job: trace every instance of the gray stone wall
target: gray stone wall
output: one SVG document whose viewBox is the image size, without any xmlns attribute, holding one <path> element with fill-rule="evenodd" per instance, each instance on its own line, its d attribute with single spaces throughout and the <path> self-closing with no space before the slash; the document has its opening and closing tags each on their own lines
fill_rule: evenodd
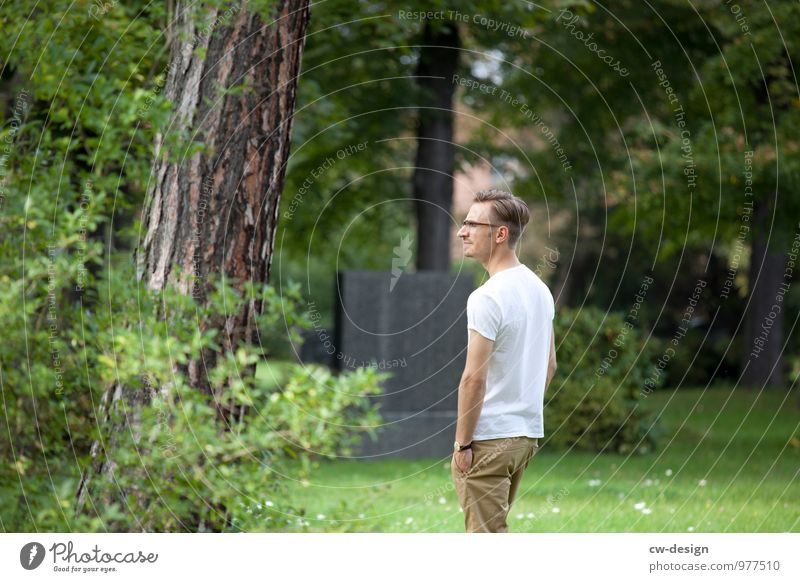
<svg viewBox="0 0 800 582">
<path fill-rule="evenodd" d="M 446 456 L 451 452 L 455 428 L 458 383 L 464 366 L 467 345 L 466 302 L 474 287 L 473 275 L 433 272 L 403 273 L 398 277 L 389 272 L 367 272 L 349 271 L 339 273 L 337 284 L 337 314 L 334 363 L 342 370 L 372 365 L 393 375 L 384 384 L 384 393 L 376 398 L 385 422 L 375 443 L 366 438 L 356 456 L 377 458 L 392 456 L 409 458 Z"/>
</svg>

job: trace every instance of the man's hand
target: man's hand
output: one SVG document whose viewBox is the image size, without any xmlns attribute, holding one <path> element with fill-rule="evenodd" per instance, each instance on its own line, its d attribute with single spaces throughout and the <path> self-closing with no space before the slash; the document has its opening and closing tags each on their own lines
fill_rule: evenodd
<svg viewBox="0 0 800 582">
<path fill-rule="evenodd" d="M 472 465 L 473 459 L 473 452 L 471 448 L 460 451 L 454 453 L 453 458 L 457 468 L 463 473 L 465 473 L 469 471 Z"/>
</svg>

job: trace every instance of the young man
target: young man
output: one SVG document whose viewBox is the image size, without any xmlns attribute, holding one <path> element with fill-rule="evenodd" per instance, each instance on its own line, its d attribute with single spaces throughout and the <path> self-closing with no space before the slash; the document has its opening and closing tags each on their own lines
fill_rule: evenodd
<svg viewBox="0 0 800 582">
<path fill-rule="evenodd" d="M 452 464 L 452 474 L 468 532 L 507 532 L 506 518 L 525 469 L 538 448 L 538 439 L 543 437 L 543 396 L 557 368 L 553 332 L 554 303 L 550 291 L 540 278 L 518 260 L 515 250 L 517 241 L 529 220 L 528 206 L 510 193 L 498 190 L 479 191 L 458 235 L 462 240 L 464 256 L 478 260 L 489 273 L 489 279 L 471 294 L 467 302 L 468 344 L 466 363 L 459 387 L 458 415 Z"/>
</svg>

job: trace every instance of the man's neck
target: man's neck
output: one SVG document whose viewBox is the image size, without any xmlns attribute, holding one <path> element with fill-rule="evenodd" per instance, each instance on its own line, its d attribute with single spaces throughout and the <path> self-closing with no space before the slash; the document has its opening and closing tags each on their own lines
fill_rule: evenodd
<svg viewBox="0 0 800 582">
<path fill-rule="evenodd" d="M 518 259 L 515 252 L 511 251 L 508 252 L 494 255 L 485 263 L 483 265 L 491 277 L 499 272 L 507 269 L 516 267 L 522 264 Z"/>
</svg>

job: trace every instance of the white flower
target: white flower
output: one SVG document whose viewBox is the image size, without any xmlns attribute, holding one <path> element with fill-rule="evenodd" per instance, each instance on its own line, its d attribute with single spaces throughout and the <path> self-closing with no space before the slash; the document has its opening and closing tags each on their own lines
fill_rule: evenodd
<svg viewBox="0 0 800 582">
<path fill-rule="evenodd" d="M 442 496 L 438 500 L 439 504 L 445 504 L 447 500 L 446 499 L 446 498 Z"/>
<path fill-rule="evenodd" d="M 535 518 L 535 514 L 531 512 L 530 511 L 527 515 L 528 520 L 529 519 L 533 519 Z"/>
<path fill-rule="evenodd" d="M 702 487 L 706 486 L 707 485 L 707 481 L 705 479 L 701 479 L 698 483 L 699 486 Z"/>
<path fill-rule="evenodd" d="M 554 507 L 550 510 L 554 513 L 559 513 L 560 511 L 561 510 L 557 507 Z"/>
<path fill-rule="evenodd" d="M 646 507 L 646 503 L 642 501 L 635 504 L 634 507 L 637 510 L 641 510 L 645 508 Z"/>
<path fill-rule="evenodd" d="M 589 486 L 591 487 L 595 487 L 600 485 L 601 484 L 601 480 L 597 479 L 591 479 L 588 483 Z"/>
<path fill-rule="evenodd" d="M 266 501 L 265 504 L 265 506 L 269 507 L 273 507 L 274 506 L 273 502 L 269 501 Z"/>
<path fill-rule="evenodd" d="M 695 528 L 693 526 L 689 526 L 687 529 L 687 531 L 692 532 L 690 531 L 694 531 Z"/>
<path fill-rule="evenodd" d="M 320 513 L 321 514 L 317 514 L 316 518 L 320 520 L 325 519 L 326 516 L 325 515 Z"/>
<path fill-rule="evenodd" d="M 520 513 L 521 514 L 517 514 L 516 517 L 518 519 L 522 519 L 526 516 L 525 515 Z"/>
<path fill-rule="evenodd" d="M 649 487 L 653 485 L 653 480 L 648 478 L 644 481 L 644 485 Z"/>
<path fill-rule="evenodd" d="M 641 510 L 642 514 L 648 515 L 652 513 L 652 509 L 646 507 Z"/>
<path fill-rule="evenodd" d="M 406 517 L 405 523 L 406 525 L 410 525 L 414 520 L 413 517 L 408 517 L 407 519 Z"/>
<path fill-rule="evenodd" d="M 672 476 L 673 472 L 672 469 L 668 469 L 665 471 L 665 475 L 668 477 Z"/>
</svg>

